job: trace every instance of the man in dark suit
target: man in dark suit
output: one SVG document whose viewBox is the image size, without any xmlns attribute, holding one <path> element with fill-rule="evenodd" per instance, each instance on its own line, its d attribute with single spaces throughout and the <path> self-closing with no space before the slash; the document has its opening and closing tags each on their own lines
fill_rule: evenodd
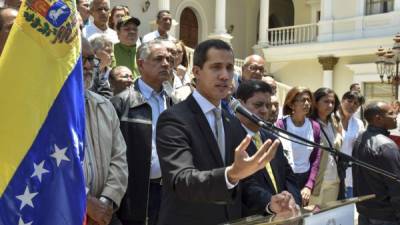
<svg viewBox="0 0 400 225">
<path fill-rule="evenodd" d="M 280 143 L 275 156 L 262 170 L 252 176 L 253 180 L 246 181 L 244 189 L 243 196 L 247 204 L 244 208 L 244 214 L 249 215 L 257 213 L 263 213 L 266 205 L 270 200 L 273 195 L 283 191 L 287 191 L 293 195 L 297 204 L 301 204 L 301 199 L 300 192 L 296 185 L 296 179 L 290 166 L 286 158 L 283 153 L 283 149 Z M 249 80 L 241 83 L 237 89 L 236 96 L 243 106 L 252 113 L 267 121 L 271 111 L 271 97 L 273 90 L 271 86 L 264 82 L 259 80 Z M 249 154 L 254 153 L 259 144 L 268 139 L 274 140 L 278 137 L 261 128 L 240 114 L 236 114 L 248 134 L 253 137 L 252 143 L 250 145 Z"/>
<path fill-rule="evenodd" d="M 241 127 L 240 122 L 223 111 L 221 116 L 221 101 L 228 93 L 232 81 L 234 65 L 234 57 L 231 47 L 226 43 L 220 40 L 208 40 L 199 44 L 194 52 L 193 73 L 196 78 L 196 90 L 184 101 L 167 110 L 160 115 L 157 125 L 157 147 L 163 178 L 163 196 L 159 218 L 159 225 L 206 225 L 217 224 L 241 217 L 241 180 L 249 176 L 264 167 L 265 163 L 272 159 L 278 146 L 279 140 L 273 143 L 269 140 L 265 142 L 253 156 L 249 157 L 246 150 L 251 140 L 245 133 Z M 274 212 L 289 211 L 296 207 L 293 198 L 289 193 L 283 193 L 272 197 L 270 202 L 266 208 Z"/>
</svg>

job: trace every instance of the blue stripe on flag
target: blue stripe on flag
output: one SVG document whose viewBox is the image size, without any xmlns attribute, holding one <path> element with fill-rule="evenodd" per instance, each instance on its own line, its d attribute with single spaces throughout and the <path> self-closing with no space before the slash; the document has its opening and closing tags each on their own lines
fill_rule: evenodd
<svg viewBox="0 0 400 225">
<path fill-rule="evenodd" d="M 80 58 L 61 90 L 49 112 L 47 117 L 28 153 L 22 161 L 0 200 L 0 225 L 15 225 L 19 224 L 46 225 L 82 225 L 86 207 L 85 186 L 82 168 L 85 124 L 84 93 L 82 79 L 82 64 Z M 43 92 L 47 86 L 52 84 L 43 84 Z M 29 95 L 34 93 L 25 93 Z M 12 149 L 9 150 L 12 155 Z"/>
</svg>

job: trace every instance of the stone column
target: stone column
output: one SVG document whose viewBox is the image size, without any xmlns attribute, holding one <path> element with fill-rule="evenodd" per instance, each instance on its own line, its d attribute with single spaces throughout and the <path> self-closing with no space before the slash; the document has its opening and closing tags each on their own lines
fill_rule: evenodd
<svg viewBox="0 0 400 225">
<path fill-rule="evenodd" d="M 318 59 L 323 68 L 323 82 L 322 87 L 333 88 L 333 71 L 334 67 L 338 61 L 338 58 L 331 56 L 327 56 L 323 57 L 319 57 Z"/>
<path fill-rule="evenodd" d="M 158 9 L 161 10 L 170 10 L 170 0 L 158 0 Z"/>
<path fill-rule="evenodd" d="M 333 39 L 333 0 L 321 0 L 321 18 L 319 24 L 319 31 L 318 40 L 322 42 L 327 41 L 332 41 Z"/>
<path fill-rule="evenodd" d="M 261 45 L 265 45 L 269 43 L 268 37 L 269 17 L 269 7 L 270 1 L 268 0 L 260 0 L 260 12 L 259 31 L 259 39 L 258 44 Z"/>
<path fill-rule="evenodd" d="M 394 11 L 400 11 L 400 0 L 395 0 L 394 3 Z"/>
<path fill-rule="evenodd" d="M 226 31 L 226 5 L 226 0 L 216 0 L 215 11 L 215 24 L 214 33 L 210 34 L 209 37 L 210 38 L 220 39 L 230 43 L 230 41 L 233 37 L 229 34 Z"/>
</svg>

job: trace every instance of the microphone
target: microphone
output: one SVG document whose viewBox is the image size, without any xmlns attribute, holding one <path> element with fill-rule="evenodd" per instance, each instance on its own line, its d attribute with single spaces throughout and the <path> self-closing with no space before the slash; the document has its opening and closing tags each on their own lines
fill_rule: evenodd
<svg viewBox="0 0 400 225">
<path fill-rule="evenodd" d="M 270 126 L 270 124 L 266 124 L 266 122 L 258 116 L 247 109 L 240 103 L 240 101 L 231 96 L 230 99 L 229 106 L 233 111 L 238 113 L 242 115 L 254 123 L 261 127 Z"/>
</svg>

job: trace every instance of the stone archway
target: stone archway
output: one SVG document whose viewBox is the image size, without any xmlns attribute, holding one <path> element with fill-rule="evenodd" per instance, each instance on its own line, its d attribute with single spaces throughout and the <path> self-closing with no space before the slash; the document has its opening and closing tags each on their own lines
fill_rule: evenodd
<svg viewBox="0 0 400 225">
<path fill-rule="evenodd" d="M 198 43 L 198 38 L 199 26 L 197 17 L 193 10 L 189 7 L 187 7 L 183 9 L 183 10 L 180 17 L 180 23 L 179 21 L 180 26 L 179 35 L 179 39 L 184 41 L 183 42 L 189 47 L 194 48 Z"/>
</svg>

